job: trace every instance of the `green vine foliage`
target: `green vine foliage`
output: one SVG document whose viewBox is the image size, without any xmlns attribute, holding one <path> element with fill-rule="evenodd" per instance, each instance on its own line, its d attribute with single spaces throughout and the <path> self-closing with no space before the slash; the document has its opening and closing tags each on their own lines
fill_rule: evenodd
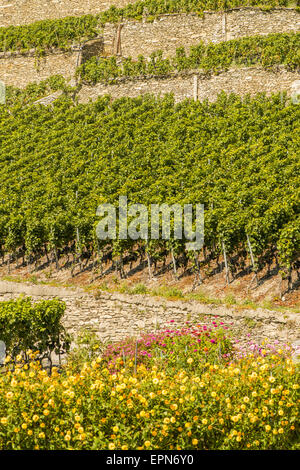
<svg viewBox="0 0 300 470">
<path fill-rule="evenodd" d="M 91 39 L 98 35 L 101 31 L 101 27 L 106 23 L 117 23 L 124 19 L 130 19 L 141 20 L 144 14 L 148 17 L 148 21 L 152 20 L 159 15 L 170 13 L 187 13 L 194 12 L 202 15 L 205 10 L 219 11 L 237 7 L 250 6 L 268 10 L 277 7 L 284 7 L 289 5 L 289 0 L 141 0 L 121 8 L 111 7 L 107 10 L 96 15 L 85 15 L 81 17 L 66 17 L 62 19 L 45 20 L 26 25 L 4 27 L 0 28 L 0 51 L 16 51 L 25 52 L 31 49 L 35 48 L 38 55 L 52 48 L 67 49 L 74 43 L 83 42 L 84 40 Z"/>
<path fill-rule="evenodd" d="M 62 75 L 53 75 L 48 78 L 37 83 L 34 82 L 29 84 L 23 89 L 18 88 L 11 86 L 6 86 L 6 106 L 24 106 L 30 104 L 43 97 L 59 90 L 63 92 L 67 95 L 72 91 L 73 87 L 69 87 L 65 79 Z"/>
<path fill-rule="evenodd" d="M 6 353 L 14 359 L 20 354 L 26 359 L 28 356 L 28 350 L 37 353 L 37 358 L 41 359 L 50 357 L 52 352 L 60 354 L 68 351 L 70 346 L 70 339 L 61 323 L 61 320 L 65 310 L 65 304 L 59 300 L 49 300 L 36 303 L 32 303 L 30 297 L 22 298 L 15 300 L 5 301 L 0 303 L 0 339 L 6 344 Z"/>
<path fill-rule="evenodd" d="M 68 49 L 72 43 L 81 41 L 95 37 L 98 33 L 98 16 L 86 15 L 81 17 L 66 17 L 61 19 L 45 20 L 26 25 L 4 27 L 0 28 L 0 51 L 16 51 L 25 52 L 34 48 L 41 53 L 51 48 L 60 49 Z"/>
<path fill-rule="evenodd" d="M 76 105 L 66 96 L 49 106 L 0 106 L 0 252 L 17 260 L 24 255 L 34 258 L 76 245 L 76 252 L 84 250 L 92 255 L 105 249 L 110 250 L 118 259 L 125 253 L 136 253 L 138 246 L 146 248 L 144 240 L 98 241 L 95 236 L 95 227 L 99 219 L 95 214 L 99 203 L 108 202 L 118 205 L 118 195 L 127 195 L 129 203 L 144 203 L 148 208 L 151 203 L 205 204 L 205 250 L 219 252 L 221 241 L 229 257 L 242 247 L 247 250 L 247 235 L 255 257 L 262 256 L 267 250 L 278 253 L 283 267 L 291 267 L 299 257 L 299 138 L 300 106 L 292 103 L 284 94 L 276 94 L 268 98 L 263 93 L 251 98 L 221 93 L 215 103 L 187 101 L 175 104 L 172 94 L 159 99 L 151 96 L 120 99 L 112 102 L 109 96 L 100 98 L 94 103 Z M 151 256 L 159 258 L 161 252 L 176 245 L 175 256 L 185 255 L 185 245 L 152 240 Z"/>
<path fill-rule="evenodd" d="M 189 55 L 186 55 L 184 47 L 177 48 L 175 58 L 163 58 L 163 52 L 159 50 L 151 54 L 149 60 L 141 55 L 135 61 L 130 57 L 123 60 L 121 64 L 117 64 L 116 57 L 102 58 L 93 57 L 78 68 L 76 74 L 80 76 L 83 82 L 90 84 L 95 84 L 99 82 L 115 83 L 118 78 L 157 76 L 163 76 L 173 72 L 179 72 L 198 69 L 206 72 L 217 73 L 233 66 L 244 66 L 261 65 L 266 68 L 282 64 L 294 70 L 300 66 L 300 33 L 280 33 L 263 36 L 253 36 L 214 44 L 204 45 L 204 43 L 191 47 Z"/>
</svg>

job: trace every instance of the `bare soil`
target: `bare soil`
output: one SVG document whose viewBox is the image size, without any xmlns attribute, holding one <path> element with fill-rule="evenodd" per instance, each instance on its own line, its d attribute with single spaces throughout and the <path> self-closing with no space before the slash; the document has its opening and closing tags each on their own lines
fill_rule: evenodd
<svg viewBox="0 0 300 470">
<path fill-rule="evenodd" d="M 101 275 L 99 267 L 94 270 L 92 260 L 83 260 L 82 264 L 77 263 L 72 272 L 66 256 L 61 256 L 59 260 L 59 270 L 56 269 L 55 263 L 48 263 L 45 257 L 40 259 L 37 266 L 21 266 L 21 259 L 16 263 L 11 263 L 9 267 L 6 262 L 0 266 L 0 279 L 15 280 L 22 282 L 53 284 L 54 285 L 75 286 L 94 289 L 101 288 L 119 290 L 127 292 L 139 286 L 148 290 L 165 292 L 169 298 L 180 298 L 192 293 L 207 301 L 212 300 L 223 301 L 228 304 L 241 303 L 247 305 L 255 304 L 269 307 L 300 308 L 300 301 L 299 278 L 298 273 L 294 271 L 292 277 L 292 288 L 287 292 L 287 282 L 281 280 L 281 275 L 275 264 L 258 272 L 257 283 L 249 266 L 239 272 L 230 275 L 230 281 L 227 285 L 224 264 L 211 261 L 201 269 L 202 282 L 197 281 L 189 266 L 185 269 L 182 265 L 177 268 L 177 275 L 175 276 L 171 259 L 167 259 L 165 265 L 161 262 L 157 263 L 156 270 L 152 264 L 152 279 L 149 279 L 147 260 L 124 263 L 124 272 L 123 276 L 113 267 L 111 261 L 103 264 L 103 271 Z"/>
</svg>

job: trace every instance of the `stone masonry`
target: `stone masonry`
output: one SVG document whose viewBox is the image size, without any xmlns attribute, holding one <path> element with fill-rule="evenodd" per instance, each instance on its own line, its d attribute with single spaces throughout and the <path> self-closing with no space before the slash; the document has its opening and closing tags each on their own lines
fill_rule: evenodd
<svg viewBox="0 0 300 470">
<path fill-rule="evenodd" d="M 87 293 L 80 289 L 69 289 L 38 285 L 33 286 L 5 281 L 0 281 L 0 301 L 14 299 L 23 294 L 31 297 L 34 302 L 42 299 L 59 298 L 66 303 L 66 310 L 63 322 L 68 331 L 75 335 L 81 330 L 89 330 L 95 332 L 102 341 L 117 341 L 129 336 L 138 336 L 141 331 L 152 332 L 159 328 L 170 326 L 169 320 L 173 320 L 175 325 L 182 325 L 187 321 L 205 321 L 205 316 L 212 319 L 216 318 L 228 325 L 238 336 L 241 341 L 248 341 L 249 337 L 258 343 L 266 339 L 273 343 L 275 339 L 282 343 L 299 344 L 300 335 L 300 319 L 298 314 L 288 312 L 271 311 L 260 308 L 254 310 L 248 309 L 242 309 L 232 306 L 208 305 L 193 301 L 170 301 L 143 295 L 129 295 L 102 291 L 95 295 Z"/>
<path fill-rule="evenodd" d="M 290 71 L 281 66 L 275 70 L 258 67 L 240 68 L 233 68 L 216 75 L 207 75 L 196 72 L 191 72 L 187 74 L 179 74 L 164 78 L 152 78 L 141 80 L 136 79 L 121 80 L 116 84 L 108 85 L 100 83 L 94 86 L 83 86 L 78 95 L 79 102 L 85 103 L 90 100 L 94 101 L 100 96 L 111 95 L 112 99 L 117 99 L 125 96 L 134 97 L 145 94 L 163 95 L 167 93 L 173 93 L 176 103 L 188 98 L 193 99 L 214 101 L 220 92 L 235 93 L 243 96 L 247 94 L 253 95 L 259 92 L 264 92 L 268 95 L 279 92 L 287 91 L 288 95 L 292 95 L 293 85 L 300 77 L 299 71 Z"/>
<path fill-rule="evenodd" d="M 283 32 L 300 31 L 300 14 L 294 9 L 276 9 L 269 12 L 265 12 L 251 8 L 249 9 L 237 9 L 227 13 L 217 12 L 205 13 L 203 19 L 195 14 L 177 15 L 162 15 L 153 22 L 128 21 L 124 22 L 120 35 L 120 53 L 125 57 L 131 56 L 136 59 L 139 54 L 149 57 L 152 52 L 160 49 L 164 51 L 164 55 L 171 56 L 175 54 L 177 47 L 183 46 L 188 50 L 191 46 L 196 45 L 201 41 L 208 42 L 217 42 L 252 35 L 260 35 Z M 34 51 L 25 54 L 6 52 L 0 53 L 0 79 L 7 85 L 12 85 L 22 88 L 32 82 L 38 82 L 54 74 L 61 74 L 67 78 L 74 77 L 76 68 L 80 61 L 79 47 L 74 46 L 73 50 L 67 53 L 57 51 L 47 54 L 46 58 L 38 59 L 34 57 Z M 104 26 L 103 37 L 103 53 L 108 55 L 116 53 L 117 25 L 109 24 Z"/>
</svg>

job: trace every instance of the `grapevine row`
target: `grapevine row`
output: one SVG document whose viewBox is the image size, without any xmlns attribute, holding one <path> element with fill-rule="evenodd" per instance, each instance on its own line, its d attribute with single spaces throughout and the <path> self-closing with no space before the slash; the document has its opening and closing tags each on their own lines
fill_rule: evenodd
<svg viewBox="0 0 300 470">
<path fill-rule="evenodd" d="M 200 15 L 205 11 L 221 11 L 237 7 L 256 7 L 269 10 L 275 7 L 285 7 L 289 5 L 289 0 L 141 0 L 118 9 L 114 5 L 107 10 L 96 15 L 86 15 L 79 17 L 67 17 L 60 19 L 38 21 L 27 25 L 3 27 L 0 28 L 0 51 L 16 51 L 25 52 L 31 49 L 36 49 L 37 54 L 42 54 L 49 49 L 56 48 L 65 50 L 70 48 L 72 44 L 82 42 L 87 39 L 91 39 L 101 33 L 101 28 L 107 23 L 117 23 L 126 19 L 141 20 L 145 14 L 149 22 L 159 15 L 171 13 L 187 13 L 194 12 Z"/>
<path fill-rule="evenodd" d="M 274 259 L 288 278 L 293 269 L 297 269 L 300 249 L 299 210 L 299 121 L 300 108 L 280 93 L 270 97 L 260 94 L 253 98 L 221 94 L 215 103 L 186 101 L 176 105 L 171 94 L 159 100 L 152 96 L 125 98 L 111 102 L 110 97 L 100 98 L 94 103 L 76 105 L 64 95 L 51 106 L 0 107 L 0 249 L 2 260 L 9 266 L 12 261 L 38 266 L 39 260 L 45 256 L 59 268 L 60 255 L 66 254 L 82 264 L 84 258 L 92 263 L 94 270 L 101 273 L 103 259 L 111 258 L 122 274 L 124 259 L 133 259 L 138 253 L 147 258 L 150 274 L 153 265 L 171 252 L 175 273 L 179 262 L 187 265 L 191 263 L 201 280 L 201 267 L 206 259 L 227 259 L 229 277 L 244 267 L 250 255 L 254 272 L 264 265 L 271 265 Z M 144 203 L 148 208 L 151 203 L 203 203 L 205 207 L 205 243 L 201 253 L 185 252 L 185 240 L 115 240 L 98 241 L 94 229 L 99 221 L 95 211 L 100 203 L 109 202 L 118 205 L 118 195 L 127 195 L 129 203 Z"/>
<path fill-rule="evenodd" d="M 227 69 L 232 66 L 245 66 L 260 65 L 267 67 L 283 64 L 292 69 L 299 68 L 300 64 L 299 50 L 300 46 L 300 33 L 280 33 L 263 36 L 254 36 L 227 41 L 216 44 L 203 45 L 204 43 L 191 47 L 189 55 L 186 55 L 184 47 L 177 48 L 175 58 L 163 58 L 163 51 L 159 50 L 152 53 L 149 59 L 141 55 L 135 61 L 131 57 L 123 59 L 122 63 L 118 63 L 116 57 L 102 58 L 93 57 L 77 68 L 77 76 L 81 76 L 82 82 L 94 85 L 99 82 L 116 83 L 118 78 L 157 76 L 163 76 L 171 73 L 197 69 L 207 72 L 217 73 Z"/>
</svg>

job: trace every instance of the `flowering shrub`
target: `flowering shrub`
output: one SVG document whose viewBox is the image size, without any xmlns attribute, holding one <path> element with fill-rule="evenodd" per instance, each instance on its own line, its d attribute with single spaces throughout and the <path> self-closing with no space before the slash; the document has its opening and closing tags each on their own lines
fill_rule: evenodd
<svg viewBox="0 0 300 470">
<path fill-rule="evenodd" d="M 126 367 L 121 368 L 123 360 L 120 356 L 107 367 L 106 360 L 98 359 L 85 363 L 78 373 L 68 366 L 60 373 L 55 368 L 50 377 L 33 358 L 29 364 L 18 364 L 13 368 L 7 363 L 0 375 L 0 449 L 221 449 L 299 449 L 299 425 L 298 418 L 299 396 L 299 368 L 291 359 L 284 356 L 280 351 L 265 357 L 251 355 L 228 363 L 204 362 L 197 361 L 197 353 L 185 356 L 185 363 L 176 368 L 163 370 L 158 367 L 156 358 L 152 357 L 152 363 L 138 364 L 134 374 L 134 360 L 126 360 Z M 115 373 L 116 365 L 121 369 Z"/>
<path fill-rule="evenodd" d="M 159 363 L 161 368 L 173 368 L 185 367 L 187 355 L 193 354 L 193 368 L 196 369 L 201 363 L 209 361 L 226 361 L 232 355 L 232 345 L 229 334 L 228 329 L 223 322 L 218 323 L 214 321 L 204 324 L 192 324 L 186 321 L 186 326 L 180 328 L 172 327 L 173 323 L 171 319 L 169 328 L 150 334 L 143 334 L 140 339 L 127 338 L 119 343 L 108 345 L 103 354 L 103 358 L 111 368 L 116 365 L 116 359 L 121 358 L 126 366 L 126 361 L 135 359 L 138 364 L 150 365 L 154 358 Z"/>
</svg>

